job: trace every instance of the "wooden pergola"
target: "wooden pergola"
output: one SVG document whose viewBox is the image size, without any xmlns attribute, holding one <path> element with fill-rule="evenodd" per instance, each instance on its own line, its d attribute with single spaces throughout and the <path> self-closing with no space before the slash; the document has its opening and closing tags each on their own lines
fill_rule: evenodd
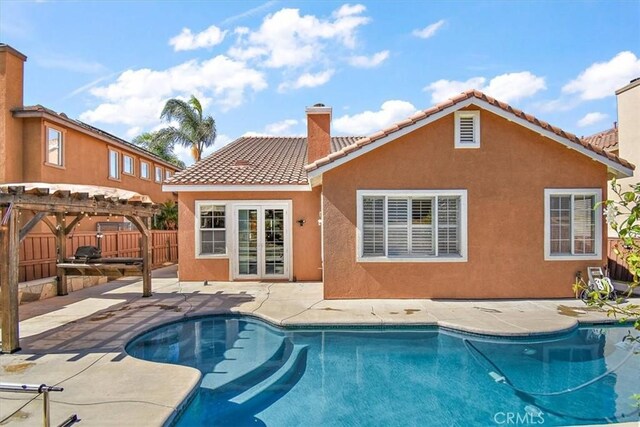
<svg viewBox="0 0 640 427">
<path fill-rule="evenodd" d="M 0 281 L 2 316 L 2 353 L 11 353 L 19 350 L 19 296 L 18 292 L 19 276 L 19 244 L 40 221 L 44 222 L 56 237 L 57 257 L 57 295 L 64 295 L 68 293 L 65 269 L 59 266 L 65 262 L 67 236 L 82 219 L 91 216 L 123 216 L 132 223 L 142 235 L 142 261 L 143 297 L 151 297 L 151 251 L 150 232 L 146 221 L 157 212 L 158 208 L 146 196 L 122 197 L 115 191 L 106 195 L 96 191 L 87 191 L 65 190 L 63 185 L 55 186 L 53 191 L 49 186 L 18 185 L 0 186 L 0 210 L 2 214 L 0 221 Z M 28 212 L 34 215 L 29 221 L 20 228 L 19 217 L 21 212 Z M 50 220 L 49 216 L 55 216 L 55 222 Z M 67 224 L 67 217 L 73 217 Z M 80 187 L 69 185 L 69 188 Z"/>
</svg>

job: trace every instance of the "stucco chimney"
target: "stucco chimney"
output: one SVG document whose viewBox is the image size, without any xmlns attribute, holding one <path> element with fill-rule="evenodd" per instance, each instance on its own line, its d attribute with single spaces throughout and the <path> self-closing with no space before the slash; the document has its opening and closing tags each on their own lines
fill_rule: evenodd
<svg viewBox="0 0 640 427">
<path fill-rule="evenodd" d="M 640 117 L 640 77 L 630 81 L 630 83 L 622 88 L 616 91 L 617 102 L 619 154 L 621 157 L 635 164 L 637 168 L 640 166 L 640 122 L 637 117 Z M 635 173 L 637 177 L 638 168 Z"/>
<path fill-rule="evenodd" d="M 0 43 L 0 182 L 22 182 L 22 159 L 23 153 L 22 122 L 14 118 L 11 109 L 23 108 L 23 97 L 24 63 L 27 57 L 7 44 Z"/>
<path fill-rule="evenodd" d="M 330 128 L 332 111 L 331 107 L 327 107 L 323 104 L 315 104 L 314 106 L 306 108 L 307 122 L 307 163 L 311 163 L 330 154 L 331 146 L 331 137 Z"/>
</svg>

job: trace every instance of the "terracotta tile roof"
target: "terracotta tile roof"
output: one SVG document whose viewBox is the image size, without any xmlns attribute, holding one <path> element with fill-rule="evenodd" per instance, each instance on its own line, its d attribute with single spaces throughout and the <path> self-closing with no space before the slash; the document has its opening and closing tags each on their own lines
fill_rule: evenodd
<svg viewBox="0 0 640 427">
<path fill-rule="evenodd" d="M 426 110 L 421 111 L 406 119 L 388 127 L 356 142 L 315 161 L 305 167 L 306 171 L 310 172 L 341 158 L 401 129 L 412 125 L 454 105 L 471 98 L 477 98 L 529 122 L 541 128 L 564 138 L 601 156 L 630 169 L 635 168 L 632 164 L 600 147 L 591 144 L 579 138 L 575 135 L 564 131 L 520 110 L 516 109 L 505 103 L 488 96 L 477 90 L 469 90 L 449 99 Z"/>
<path fill-rule="evenodd" d="M 64 113 L 58 113 L 53 110 L 38 104 L 39 105 L 27 106 L 12 110 L 13 113 L 32 112 L 38 112 L 56 116 L 65 121 L 71 123 L 84 129 L 89 132 L 102 136 L 124 145 L 131 149 L 152 159 L 153 159 L 162 164 L 169 165 L 177 171 L 182 169 L 178 166 L 173 164 L 165 160 L 153 153 L 139 146 L 93 126 L 79 120 L 70 118 Z"/>
<path fill-rule="evenodd" d="M 302 185 L 308 183 L 307 174 L 304 168 L 307 158 L 307 137 L 255 136 L 257 137 L 241 137 L 193 165 L 173 176 L 166 184 L 171 185 Z M 331 147 L 332 153 L 353 144 L 362 136 L 331 137 Z"/>
<path fill-rule="evenodd" d="M 583 141 L 595 147 L 598 147 L 607 151 L 613 151 L 618 150 L 618 127 L 613 127 L 613 128 L 582 138 Z"/>
</svg>

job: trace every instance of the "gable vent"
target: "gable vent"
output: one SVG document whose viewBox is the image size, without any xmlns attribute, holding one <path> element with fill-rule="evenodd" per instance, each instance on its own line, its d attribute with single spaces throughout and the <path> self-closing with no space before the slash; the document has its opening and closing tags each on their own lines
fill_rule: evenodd
<svg viewBox="0 0 640 427">
<path fill-rule="evenodd" d="M 479 111 L 460 111 L 455 113 L 455 148 L 480 148 L 480 133 L 479 129 L 480 123 L 480 116 Z"/>
<path fill-rule="evenodd" d="M 461 117 L 459 125 L 460 127 L 460 143 L 465 144 L 471 144 L 475 143 L 474 130 L 474 117 Z"/>
</svg>

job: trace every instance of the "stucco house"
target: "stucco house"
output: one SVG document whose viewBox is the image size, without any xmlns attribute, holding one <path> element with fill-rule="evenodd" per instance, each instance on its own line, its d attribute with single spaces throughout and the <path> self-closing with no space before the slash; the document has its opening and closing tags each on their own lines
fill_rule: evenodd
<svg viewBox="0 0 640 427">
<path fill-rule="evenodd" d="M 180 280 L 239 281 L 244 280 L 323 281 L 325 298 L 541 298 L 573 296 L 571 286 L 577 271 L 606 264 L 606 228 L 598 203 L 606 193 L 608 178 L 632 176 L 634 166 L 616 155 L 477 91 L 468 91 L 368 137 L 336 137 L 331 135 L 331 109 L 320 104 L 307 108 L 308 137 L 242 137 L 171 178 L 163 189 L 178 193 L 180 223 Z"/>
</svg>

